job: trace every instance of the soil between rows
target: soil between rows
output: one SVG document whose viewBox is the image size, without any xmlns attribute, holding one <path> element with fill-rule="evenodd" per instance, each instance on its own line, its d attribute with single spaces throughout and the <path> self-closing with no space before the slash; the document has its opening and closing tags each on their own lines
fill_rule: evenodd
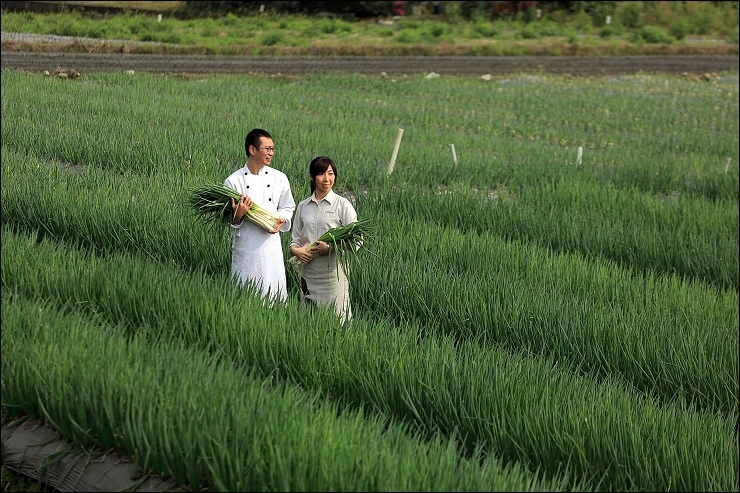
<svg viewBox="0 0 740 493">
<path fill-rule="evenodd" d="M 255 58 L 231 56 L 169 55 L 122 53 L 93 53 L 2 51 L 0 61 L 2 70 L 14 69 L 35 72 L 52 71 L 59 68 L 76 70 L 81 74 L 98 72 L 127 71 L 170 74 L 209 74 L 213 73 L 236 74 L 261 73 L 271 75 L 295 76 L 316 73 L 355 73 L 380 76 L 427 75 L 433 72 L 443 76 L 481 76 L 489 74 L 494 77 L 516 74 L 550 74 L 580 76 L 611 76 L 642 73 L 689 74 L 697 75 L 738 70 L 740 59 L 737 54 L 726 55 L 612 56 L 602 57 L 534 56 L 468 57 L 463 56 L 375 57 Z"/>
</svg>

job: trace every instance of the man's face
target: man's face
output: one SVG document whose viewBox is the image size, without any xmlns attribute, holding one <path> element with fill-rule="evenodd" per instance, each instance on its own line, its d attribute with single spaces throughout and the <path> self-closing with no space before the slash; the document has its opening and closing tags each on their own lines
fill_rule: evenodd
<svg viewBox="0 0 740 493">
<path fill-rule="evenodd" d="M 275 152 L 274 144 L 272 139 L 264 137 L 261 137 L 259 147 L 255 148 L 253 145 L 253 155 L 261 161 L 265 165 L 269 165 Z"/>
</svg>

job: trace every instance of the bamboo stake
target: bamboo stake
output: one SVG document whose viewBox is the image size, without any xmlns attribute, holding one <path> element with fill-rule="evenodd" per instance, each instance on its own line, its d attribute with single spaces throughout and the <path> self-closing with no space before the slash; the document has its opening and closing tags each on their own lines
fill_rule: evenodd
<svg viewBox="0 0 740 493">
<path fill-rule="evenodd" d="M 449 144 L 451 151 L 453 163 L 455 166 L 457 163 L 457 158 L 454 144 Z"/>
<path fill-rule="evenodd" d="M 394 166 L 400 145 L 400 144 L 404 130 L 403 128 L 399 128 L 399 129 L 392 154 L 390 162 L 388 167 L 387 174 L 389 175 L 393 172 Z"/>
</svg>

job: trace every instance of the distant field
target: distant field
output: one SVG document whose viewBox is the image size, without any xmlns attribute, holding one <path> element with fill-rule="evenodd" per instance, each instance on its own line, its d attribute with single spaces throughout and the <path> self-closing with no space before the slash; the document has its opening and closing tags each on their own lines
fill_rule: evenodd
<svg viewBox="0 0 740 493">
<path fill-rule="evenodd" d="M 174 10 L 184 2 L 178 1 L 144 1 L 140 2 L 122 1 L 61 1 L 59 2 L 45 1 L 40 3 L 71 5 L 81 5 L 97 7 L 118 8 L 135 10 L 170 11 Z"/>
</svg>

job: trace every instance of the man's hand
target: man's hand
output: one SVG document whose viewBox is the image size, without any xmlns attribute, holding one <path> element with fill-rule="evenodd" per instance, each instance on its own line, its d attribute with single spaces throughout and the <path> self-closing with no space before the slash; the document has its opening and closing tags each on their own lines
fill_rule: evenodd
<svg viewBox="0 0 740 493">
<path fill-rule="evenodd" d="M 251 198 L 249 196 L 242 194 L 238 203 L 238 205 L 232 197 L 231 202 L 231 208 L 235 211 L 233 220 L 231 224 L 237 224 L 241 222 L 243 217 L 250 208 L 251 208 L 252 202 Z"/>
<path fill-rule="evenodd" d="M 279 218 L 277 222 L 277 228 L 273 230 L 269 230 L 268 232 L 272 234 L 274 234 L 278 232 L 282 226 L 284 223 L 285 225 L 286 219 L 284 218 Z"/>
</svg>

